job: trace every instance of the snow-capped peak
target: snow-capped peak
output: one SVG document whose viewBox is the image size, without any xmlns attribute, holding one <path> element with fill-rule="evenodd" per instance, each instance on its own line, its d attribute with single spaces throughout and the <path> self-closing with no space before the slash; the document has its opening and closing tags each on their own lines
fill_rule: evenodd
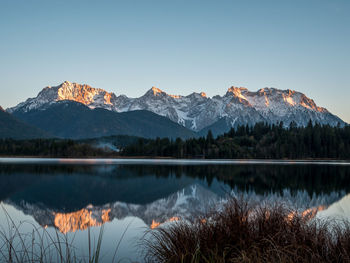
<svg viewBox="0 0 350 263">
<path fill-rule="evenodd" d="M 236 96 L 237 96 L 248 91 L 248 89 L 243 87 L 238 87 L 232 86 L 227 90 L 226 95 L 232 95 L 232 94 Z"/>
<path fill-rule="evenodd" d="M 66 81 L 60 85 L 57 90 L 57 101 L 64 100 L 71 100 L 79 102 L 88 105 L 102 104 L 112 105 L 111 100 L 114 95 L 113 93 L 109 93 L 104 90 L 100 89 L 93 88 L 85 84 L 81 85 L 76 83 L 72 83 L 68 81 Z"/>
<path fill-rule="evenodd" d="M 100 107 L 108 109 L 112 109 L 113 104 L 116 97 L 114 93 L 109 93 L 102 89 L 97 89 L 85 84 L 81 84 L 73 83 L 68 81 L 64 81 L 63 83 L 57 86 L 47 86 L 40 92 L 36 98 L 29 98 L 24 102 L 19 104 L 15 107 L 8 109 L 9 113 L 18 110 L 25 112 L 35 109 L 41 108 L 42 106 L 54 103 L 58 101 L 67 100 L 75 101 L 83 104 L 88 106 L 92 108 Z"/>
<path fill-rule="evenodd" d="M 153 95 L 157 96 L 158 95 L 162 93 L 163 93 L 163 91 L 153 86 L 151 89 L 151 90 L 153 93 Z"/>
<path fill-rule="evenodd" d="M 203 97 L 205 97 L 206 99 L 207 96 L 205 92 L 200 92 L 200 96 Z"/>
<path fill-rule="evenodd" d="M 25 112 L 35 109 L 41 109 L 53 103 L 63 100 L 71 100 L 84 104 L 91 108 L 102 108 L 119 112 L 123 112 L 137 110 L 147 110 L 166 117 L 175 122 L 195 131 L 199 131 L 218 122 L 221 118 L 225 118 L 229 126 L 236 126 L 242 124 L 247 124 L 252 125 L 257 122 L 261 122 L 274 123 L 282 121 L 286 125 L 293 121 L 300 125 L 307 125 L 310 119 L 315 123 L 337 125 L 338 123 L 345 124 L 342 120 L 330 113 L 325 109 L 317 106 L 314 101 L 306 96 L 302 93 L 292 90 L 282 90 L 274 88 L 264 88 L 252 93 L 246 88 L 233 86 L 229 88 L 224 96 L 215 96 L 209 99 L 204 92 L 198 93 L 195 92 L 187 96 L 177 95 L 170 95 L 156 87 L 153 87 L 142 96 L 138 98 L 129 98 L 125 95 L 117 96 L 102 89 L 94 88 L 85 84 L 79 84 L 66 81 L 58 86 L 44 88 L 36 98 L 31 98 L 7 110 L 10 112 L 20 111 Z"/>
<path fill-rule="evenodd" d="M 181 95 L 174 95 L 168 94 L 165 92 L 161 90 L 160 89 L 153 86 L 149 91 L 148 90 L 144 96 L 148 96 L 159 97 L 161 96 L 166 97 L 170 97 L 176 99 L 178 99 L 182 97 Z"/>
<path fill-rule="evenodd" d="M 245 93 L 249 92 L 248 91 L 248 89 L 243 87 L 235 87 L 233 86 L 229 88 L 226 93 L 226 96 L 233 96 L 237 98 L 242 102 L 241 100 L 243 100 L 248 101 L 246 97 L 245 98 Z"/>
</svg>

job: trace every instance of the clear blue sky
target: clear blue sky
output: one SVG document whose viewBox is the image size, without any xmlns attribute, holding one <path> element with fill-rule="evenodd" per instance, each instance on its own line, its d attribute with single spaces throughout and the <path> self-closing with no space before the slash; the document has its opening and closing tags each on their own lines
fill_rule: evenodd
<svg viewBox="0 0 350 263">
<path fill-rule="evenodd" d="M 318 105 L 325 107 L 350 123 L 350 0 L 331 0 L 219 1 L 190 0 L 130 1 L 71 1 L 1 0 L 0 5 L 0 70 L 1 90 L 0 105 L 6 108 L 34 96 L 44 87 L 57 85 L 66 80 L 83 83 L 133 97 L 142 95 L 153 85 L 171 94 L 188 94 L 194 91 L 204 91 L 210 96 L 225 93 L 230 86 L 244 86 L 253 91 L 265 87 L 298 90 L 313 98 Z"/>
</svg>

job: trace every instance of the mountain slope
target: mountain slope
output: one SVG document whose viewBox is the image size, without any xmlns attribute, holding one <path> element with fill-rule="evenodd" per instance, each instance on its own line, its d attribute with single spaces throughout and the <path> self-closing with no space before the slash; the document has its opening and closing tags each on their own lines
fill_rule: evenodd
<svg viewBox="0 0 350 263">
<path fill-rule="evenodd" d="M 147 111 L 136 111 L 123 113 L 119 113 L 100 108 L 92 109 L 80 103 L 72 101 L 60 101 L 56 103 L 47 105 L 42 108 L 37 110 L 23 111 L 17 111 L 12 114 L 26 123 L 30 123 L 46 131 L 59 137 L 76 139 L 97 137 L 124 134 L 148 138 L 163 137 L 170 137 L 174 138 L 178 137 L 187 138 L 195 136 L 193 132 L 173 122 L 166 118 Z"/>
<path fill-rule="evenodd" d="M 46 137 L 50 137 L 49 134 L 37 128 L 30 125 L 24 123 L 5 111 L 0 107 L 0 138 L 26 139 L 39 138 Z"/>
<path fill-rule="evenodd" d="M 87 106 L 91 109 L 100 108 L 116 112 L 128 112 L 138 110 L 146 110 L 165 117 L 193 131 L 203 133 L 210 128 L 222 133 L 228 129 L 240 125 L 253 125 L 258 122 L 274 123 L 283 122 L 286 127 L 293 121 L 299 126 L 306 126 L 310 119 L 315 123 L 324 124 L 344 126 L 346 123 L 336 116 L 330 113 L 327 109 L 317 106 L 313 100 L 307 97 L 302 93 L 291 90 L 281 90 L 273 88 L 263 88 L 253 93 L 245 88 L 230 87 L 224 96 L 217 95 L 211 98 L 207 97 L 205 93 L 193 93 L 187 96 L 175 95 L 170 95 L 154 87 L 138 98 L 129 98 L 124 95 L 117 96 L 104 90 L 66 81 L 58 86 L 45 88 L 34 98 L 29 99 L 8 110 L 10 112 L 28 112 L 32 110 L 44 109 L 63 100 L 67 100 L 79 102 Z"/>
<path fill-rule="evenodd" d="M 216 137 L 230 130 L 231 126 L 230 119 L 226 117 L 222 117 L 224 118 L 221 118 L 216 122 L 204 128 L 197 133 L 200 136 L 207 136 L 209 131 L 211 131 L 214 137 Z"/>
</svg>

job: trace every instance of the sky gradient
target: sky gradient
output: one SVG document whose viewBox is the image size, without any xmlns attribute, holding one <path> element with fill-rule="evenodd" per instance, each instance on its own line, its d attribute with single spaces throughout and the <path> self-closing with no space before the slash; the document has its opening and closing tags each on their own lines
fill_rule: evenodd
<svg viewBox="0 0 350 263">
<path fill-rule="evenodd" d="M 1 90 L 0 105 L 5 108 L 16 105 L 29 97 L 35 97 L 43 87 L 57 85 L 66 80 L 86 84 L 131 97 L 141 96 L 154 85 L 170 94 L 187 95 L 194 91 L 205 91 L 208 96 L 223 95 L 230 86 L 242 86 L 254 91 L 268 86 L 283 89 L 292 89 L 302 92 L 350 124 L 350 0 L 293 0 L 197 1 L 132 1 L 29 1 L 5 0 L 0 2 L 0 68 Z"/>
</svg>

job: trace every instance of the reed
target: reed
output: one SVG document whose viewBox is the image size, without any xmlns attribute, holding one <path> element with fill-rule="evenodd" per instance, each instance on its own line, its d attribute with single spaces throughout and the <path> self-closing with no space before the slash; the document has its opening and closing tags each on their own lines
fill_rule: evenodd
<svg viewBox="0 0 350 263">
<path fill-rule="evenodd" d="M 220 212 L 207 214 L 205 218 L 201 217 L 197 218 L 192 222 L 178 221 L 149 231 L 142 242 L 144 248 L 146 261 L 152 262 L 245 262 L 350 262 L 350 225 L 346 222 L 336 226 L 314 219 L 307 218 L 287 208 L 281 204 L 267 205 L 254 205 L 243 199 L 231 198 Z"/>
<path fill-rule="evenodd" d="M 4 207 L 2 205 L 1 210 L 5 213 L 6 223 L 0 227 L 0 262 L 18 263 L 51 262 L 70 263 L 81 262 L 96 263 L 101 262 L 101 250 L 104 230 L 104 226 L 102 225 L 99 232 L 97 244 L 90 233 L 90 228 L 88 228 L 88 235 L 87 239 L 88 243 L 88 252 L 84 255 L 77 255 L 77 250 L 74 244 L 74 236 L 70 240 L 67 234 L 64 234 L 55 229 L 54 233 L 50 232 L 44 227 L 34 225 L 33 223 L 27 221 L 23 221 L 18 224 L 14 222 Z M 116 248 L 112 262 L 115 262 L 117 250 Z M 29 228 L 33 230 L 29 233 L 27 232 Z M 123 240 L 118 240 L 118 247 L 120 243 Z"/>
</svg>

